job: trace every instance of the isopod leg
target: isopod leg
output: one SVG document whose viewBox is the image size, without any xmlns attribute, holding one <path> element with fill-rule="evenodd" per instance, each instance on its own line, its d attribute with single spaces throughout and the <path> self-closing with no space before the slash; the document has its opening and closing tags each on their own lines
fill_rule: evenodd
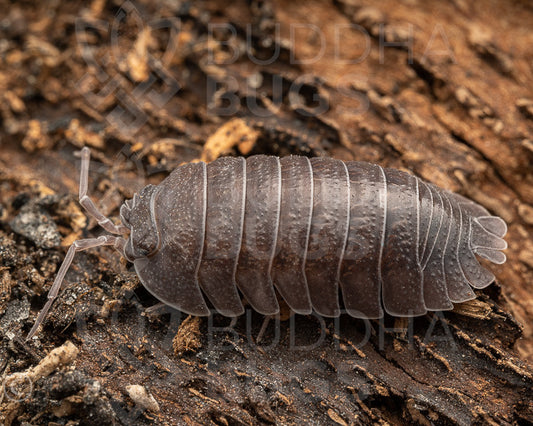
<svg viewBox="0 0 533 426">
<path fill-rule="evenodd" d="M 123 238 L 107 235 L 96 238 L 77 240 L 71 245 L 47 296 L 48 300 L 38 316 L 35 323 L 25 339 L 28 340 L 35 334 L 40 325 L 44 320 L 53 302 L 57 296 L 61 288 L 62 282 L 72 263 L 75 253 L 100 246 L 107 246 L 112 245 L 116 247 L 119 251 L 123 252 L 124 241 Z"/>
<path fill-rule="evenodd" d="M 100 226 L 107 231 L 113 234 L 123 234 L 129 231 L 124 225 L 115 225 L 111 220 L 101 213 L 94 203 L 87 194 L 88 190 L 88 175 L 90 159 L 90 148 L 84 147 L 81 151 L 81 170 L 80 175 L 79 198 L 79 203 L 86 211 L 88 215 L 95 218 Z"/>
</svg>

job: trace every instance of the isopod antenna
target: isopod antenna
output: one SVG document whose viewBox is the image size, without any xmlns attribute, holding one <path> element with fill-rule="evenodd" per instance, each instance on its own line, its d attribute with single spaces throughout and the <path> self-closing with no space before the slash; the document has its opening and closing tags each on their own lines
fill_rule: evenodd
<svg viewBox="0 0 533 426">
<path fill-rule="evenodd" d="M 89 249 L 102 246 L 114 246 L 124 257 L 124 248 L 126 241 L 122 236 L 104 235 L 97 238 L 92 238 L 77 240 L 71 245 L 55 279 L 48 293 L 47 302 L 40 312 L 33 326 L 25 339 L 30 340 L 35 334 L 46 317 L 48 312 L 59 292 L 66 274 L 71 266 L 75 253 Z M 120 235 L 130 231 L 124 225 L 115 225 L 109 218 L 102 214 L 87 194 L 88 190 L 88 180 L 90 157 L 90 152 L 89 148 L 85 147 L 81 151 L 81 165 L 79 195 L 79 204 L 87 211 L 88 215 L 95 218 L 100 226 L 110 233 Z"/>
</svg>

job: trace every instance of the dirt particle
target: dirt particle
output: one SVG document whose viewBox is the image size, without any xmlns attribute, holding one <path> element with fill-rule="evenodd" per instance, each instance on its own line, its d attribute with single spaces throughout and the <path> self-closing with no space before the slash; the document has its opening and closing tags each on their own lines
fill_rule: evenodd
<svg viewBox="0 0 533 426">
<path fill-rule="evenodd" d="M 173 349 L 175 354 L 179 356 L 186 352 L 194 352 L 201 347 L 200 334 L 200 318 L 198 317 L 188 316 L 181 324 L 176 335 L 173 340 Z"/>
<path fill-rule="evenodd" d="M 30 302 L 25 298 L 20 300 L 15 300 L 9 304 L 4 315 L 0 318 L 0 329 L 3 334 L 9 337 L 9 331 L 15 329 L 21 322 L 29 317 L 30 309 Z"/>
<path fill-rule="evenodd" d="M 38 120 L 31 120 L 28 122 L 28 126 L 26 134 L 22 142 L 22 146 L 27 152 L 31 153 L 35 151 L 44 149 L 51 148 L 52 142 L 47 133 L 47 124 Z"/>
<path fill-rule="evenodd" d="M 58 247 L 61 242 L 61 237 L 56 224 L 48 213 L 34 204 L 28 204 L 23 207 L 21 211 L 10 223 L 12 230 L 18 234 L 25 237 L 35 243 L 38 247 L 45 248 L 49 248 Z"/>
<path fill-rule="evenodd" d="M 126 386 L 126 390 L 131 399 L 133 400 L 136 405 L 144 410 L 147 410 L 159 413 L 160 409 L 159 405 L 151 393 L 149 393 L 145 387 L 140 385 L 130 385 Z"/>
</svg>

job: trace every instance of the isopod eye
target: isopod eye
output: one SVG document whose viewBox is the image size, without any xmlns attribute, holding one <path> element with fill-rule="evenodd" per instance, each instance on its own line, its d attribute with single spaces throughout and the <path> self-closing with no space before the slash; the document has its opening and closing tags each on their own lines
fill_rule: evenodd
<svg viewBox="0 0 533 426">
<path fill-rule="evenodd" d="M 136 241 L 136 253 L 144 257 L 148 256 L 154 252 L 157 248 L 158 240 L 156 232 L 150 233 L 148 232 L 143 235 L 139 236 L 139 240 Z M 150 229 L 149 231 L 155 231 Z"/>
</svg>

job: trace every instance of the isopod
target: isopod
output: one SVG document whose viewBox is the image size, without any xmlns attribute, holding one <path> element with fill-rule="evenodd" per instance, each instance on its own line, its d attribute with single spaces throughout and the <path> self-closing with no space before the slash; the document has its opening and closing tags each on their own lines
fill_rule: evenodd
<svg viewBox="0 0 533 426">
<path fill-rule="evenodd" d="M 224 157 L 207 164 L 202 162 L 181 165 L 158 185 L 148 185 L 120 207 L 121 225 L 116 225 L 98 210 L 87 194 L 90 151 L 85 147 L 81 152 L 80 203 L 111 235 L 75 241 L 70 248 L 50 290 L 47 301 L 28 336 L 34 335 L 58 293 L 76 252 L 103 245 L 114 246 L 134 267 L 145 288 L 162 302 L 188 314 L 203 316 L 210 314 L 206 298 L 219 313 L 233 318 L 244 312 L 241 294 L 255 310 L 264 315 L 273 315 L 280 312 L 276 290 L 294 312 L 305 315 L 315 311 L 324 317 L 335 317 L 341 314 L 340 294 L 347 314 L 358 318 L 381 318 L 385 312 L 394 316 L 419 316 L 427 312 L 453 309 L 453 304 L 476 298 L 473 290 L 487 287 L 496 277 L 478 262 L 477 255 L 499 265 L 504 262 L 506 223 L 473 201 L 425 182 L 409 173 L 364 162 L 346 162 L 329 158 L 285 157 L 258 155 L 247 158 Z M 120 236 L 129 232 L 128 239 Z"/>
</svg>

